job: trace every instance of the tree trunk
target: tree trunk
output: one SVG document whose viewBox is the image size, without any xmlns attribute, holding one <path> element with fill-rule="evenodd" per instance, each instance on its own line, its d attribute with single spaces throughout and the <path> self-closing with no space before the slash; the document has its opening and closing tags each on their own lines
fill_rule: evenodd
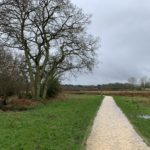
<svg viewBox="0 0 150 150">
<path fill-rule="evenodd" d="M 30 75 L 31 87 L 32 96 L 34 99 L 36 94 L 35 85 L 35 80 L 34 80 L 32 68 L 30 60 L 28 56 L 28 53 L 26 49 L 25 54 L 26 58 L 28 67 L 29 77 Z"/>
<path fill-rule="evenodd" d="M 38 101 L 40 99 L 41 91 L 41 82 L 40 71 L 39 66 L 36 66 L 36 70 L 35 81 L 35 97 Z"/>
<path fill-rule="evenodd" d="M 7 105 L 7 96 L 5 94 L 3 101 L 3 105 Z"/>
<path fill-rule="evenodd" d="M 48 87 L 48 84 L 46 82 L 43 88 L 42 99 L 46 99 Z"/>
<path fill-rule="evenodd" d="M 47 76 L 43 85 L 42 98 L 42 99 L 46 99 L 48 87 L 48 83 L 51 77 L 52 76 L 48 75 Z"/>
<path fill-rule="evenodd" d="M 36 99 L 39 100 L 40 99 L 41 91 L 41 86 L 40 82 L 37 82 L 36 85 Z"/>
</svg>

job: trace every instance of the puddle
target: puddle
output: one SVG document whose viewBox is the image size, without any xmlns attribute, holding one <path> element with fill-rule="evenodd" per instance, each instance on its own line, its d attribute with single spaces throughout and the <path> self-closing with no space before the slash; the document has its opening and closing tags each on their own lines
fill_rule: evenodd
<svg viewBox="0 0 150 150">
<path fill-rule="evenodd" d="M 150 119 L 150 115 L 140 115 L 139 118 L 148 119 Z"/>
</svg>

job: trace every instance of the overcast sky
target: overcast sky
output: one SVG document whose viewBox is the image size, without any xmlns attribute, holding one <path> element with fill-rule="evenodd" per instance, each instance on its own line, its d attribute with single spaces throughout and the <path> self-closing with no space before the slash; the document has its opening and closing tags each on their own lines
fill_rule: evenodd
<svg viewBox="0 0 150 150">
<path fill-rule="evenodd" d="M 143 76 L 147 76 L 150 77 L 150 0 L 70 0 L 80 8 L 82 8 L 84 12 L 93 15 L 92 19 L 92 23 L 89 27 L 88 32 L 96 36 L 100 37 L 101 41 L 101 46 L 98 51 L 98 56 L 99 64 L 94 68 L 93 73 L 87 74 L 80 74 L 75 78 L 70 78 L 63 82 L 69 84 L 81 84 L 85 85 L 96 84 L 94 85 L 113 82 L 126 82 L 129 77 L 134 77 L 139 78 Z"/>
</svg>

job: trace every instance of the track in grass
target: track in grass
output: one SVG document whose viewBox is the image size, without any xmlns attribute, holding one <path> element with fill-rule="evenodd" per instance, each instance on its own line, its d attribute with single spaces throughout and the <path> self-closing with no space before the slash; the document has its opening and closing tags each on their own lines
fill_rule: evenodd
<svg viewBox="0 0 150 150">
<path fill-rule="evenodd" d="M 87 141 L 87 150 L 150 150 L 150 148 L 145 144 L 141 138 L 135 131 L 132 126 L 129 122 L 128 120 L 119 108 L 114 101 L 112 97 L 105 97 L 105 99 L 104 99 L 96 117 L 94 123 L 91 134 L 90 135 Z"/>
</svg>

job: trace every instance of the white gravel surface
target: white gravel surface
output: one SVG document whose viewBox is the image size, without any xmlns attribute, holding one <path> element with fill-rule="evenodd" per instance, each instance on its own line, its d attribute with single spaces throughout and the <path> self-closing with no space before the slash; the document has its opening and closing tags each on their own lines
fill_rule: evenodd
<svg viewBox="0 0 150 150">
<path fill-rule="evenodd" d="M 126 117 L 122 112 L 118 106 L 116 104 L 112 97 L 110 97 L 106 96 L 103 101 L 101 106 L 98 112 L 93 125 L 91 133 L 87 141 L 87 150 L 150 150 L 150 147 L 149 147 L 144 143 L 142 139 L 136 132 L 131 125 Z"/>
</svg>

